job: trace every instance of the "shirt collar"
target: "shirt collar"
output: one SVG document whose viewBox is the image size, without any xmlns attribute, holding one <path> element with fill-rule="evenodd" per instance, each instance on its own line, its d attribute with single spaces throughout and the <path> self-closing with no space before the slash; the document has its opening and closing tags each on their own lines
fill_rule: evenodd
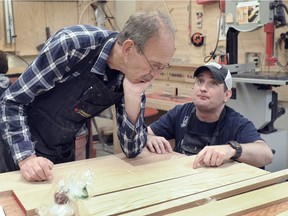
<svg viewBox="0 0 288 216">
<path fill-rule="evenodd" d="M 91 72 L 101 75 L 105 75 L 105 71 L 107 63 L 108 58 L 111 51 L 116 41 L 116 37 L 114 38 L 112 38 L 107 41 L 100 52 L 99 56 L 96 61 L 91 70 Z"/>
</svg>

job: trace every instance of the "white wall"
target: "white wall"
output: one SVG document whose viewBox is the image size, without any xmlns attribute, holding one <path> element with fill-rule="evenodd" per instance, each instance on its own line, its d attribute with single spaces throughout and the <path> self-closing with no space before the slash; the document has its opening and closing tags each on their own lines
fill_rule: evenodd
<svg viewBox="0 0 288 216">
<path fill-rule="evenodd" d="M 125 23 L 128 19 L 130 15 L 135 13 L 136 9 L 136 0 L 129 0 L 125 1 L 119 0 L 115 0 L 115 20 L 118 24 L 120 28 L 121 29 L 122 29 Z"/>
</svg>

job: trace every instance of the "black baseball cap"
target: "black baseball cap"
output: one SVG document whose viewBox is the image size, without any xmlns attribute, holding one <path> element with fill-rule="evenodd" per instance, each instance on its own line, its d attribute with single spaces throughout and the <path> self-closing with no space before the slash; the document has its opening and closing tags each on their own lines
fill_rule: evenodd
<svg viewBox="0 0 288 216">
<path fill-rule="evenodd" d="M 215 79 L 218 83 L 223 83 L 226 85 L 227 89 L 231 90 L 232 86 L 232 77 L 230 72 L 229 69 L 228 69 L 222 65 L 215 62 L 211 62 L 197 68 L 194 73 L 194 77 L 198 77 L 200 73 L 201 73 L 208 70 L 209 71 L 212 73 Z"/>
</svg>

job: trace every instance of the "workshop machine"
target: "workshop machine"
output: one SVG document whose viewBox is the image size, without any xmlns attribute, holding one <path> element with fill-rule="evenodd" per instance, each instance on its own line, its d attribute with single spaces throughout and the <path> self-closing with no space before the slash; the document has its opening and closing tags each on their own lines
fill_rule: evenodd
<svg viewBox="0 0 288 216">
<path fill-rule="evenodd" d="M 282 86 L 288 84 L 288 73 L 284 72 L 277 72 L 255 71 L 255 64 L 238 64 L 238 36 L 239 32 L 249 32 L 263 27 L 266 34 L 266 55 L 265 62 L 266 66 L 276 66 L 277 59 L 274 54 L 274 36 L 275 28 L 283 26 L 287 26 L 284 12 L 288 13 L 286 5 L 280 0 L 269 0 L 261 1 L 253 0 L 247 1 L 225 1 L 225 10 L 226 24 L 228 28 L 226 39 L 226 53 L 228 57 L 228 67 L 232 73 L 233 81 L 233 97 L 227 104 L 239 112 L 252 121 L 261 134 L 261 136 L 275 152 L 273 163 L 265 168 L 270 171 L 277 171 L 283 169 L 288 168 L 288 143 L 286 130 L 274 127 L 274 121 L 285 113 L 285 109 L 278 106 L 278 94 L 272 88 Z M 287 44 L 288 49 L 288 39 Z"/>
</svg>

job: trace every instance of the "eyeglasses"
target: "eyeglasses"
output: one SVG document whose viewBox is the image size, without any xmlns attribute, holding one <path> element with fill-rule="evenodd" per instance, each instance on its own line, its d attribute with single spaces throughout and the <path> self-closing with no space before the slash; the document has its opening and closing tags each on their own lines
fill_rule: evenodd
<svg viewBox="0 0 288 216">
<path fill-rule="evenodd" d="M 149 65 L 151 69 L 151 71 L 157 71 L 161 70 L 161 71 L 165 69 L 170 67 L 170 65 L 169 64 L 165 66 L 161 66 L 157 68 L 154 68 L 151 64 L 149 60 L 145 54 L 144 54 L 143 50 L 139 45 L 135 43 L 138 47 L 139 47 L 140 51 L 146 60 Z"/>
</svg>

